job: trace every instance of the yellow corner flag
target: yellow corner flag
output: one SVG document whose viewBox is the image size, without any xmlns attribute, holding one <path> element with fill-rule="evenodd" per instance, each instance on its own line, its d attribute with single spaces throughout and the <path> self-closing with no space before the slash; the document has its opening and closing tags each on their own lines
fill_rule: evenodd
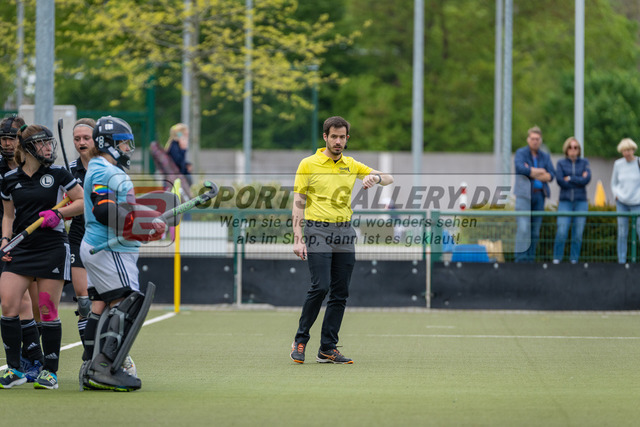
<svg viewBox="0 0 640 427">
<path fill-rule="evenodd" d="M 598 180 L 596 187 L 594 205 L 598 207 L 604 207 L 606 204 L 606 196 L 605 192 L 604 187 L 601 180 Z"/>
</svg>

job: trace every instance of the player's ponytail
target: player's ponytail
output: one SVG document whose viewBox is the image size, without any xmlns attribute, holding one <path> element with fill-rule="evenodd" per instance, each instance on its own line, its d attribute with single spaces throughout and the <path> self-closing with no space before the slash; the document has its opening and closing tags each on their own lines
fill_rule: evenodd
<svg viewBox="0 0 640 427">
<path fill-rule="evenodd" d="M 20 127 L 17 133 L 17 137 L 19 141 L 15 149 L 14 159 L 18 165 L 24 164 L 25 160 L 25 152 L 22 145 L 22 141 L 35 132 L 28 132 L 29 127 L 26 123 Z"/>
</svg>

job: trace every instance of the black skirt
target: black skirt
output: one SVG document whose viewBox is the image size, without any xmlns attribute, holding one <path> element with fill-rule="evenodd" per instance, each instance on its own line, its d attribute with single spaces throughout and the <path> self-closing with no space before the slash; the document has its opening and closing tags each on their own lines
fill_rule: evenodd
<svg viewBox="0 0 640 427">
<path fill-rule="evenodd" d="M 54 241 L 48 239 L 36 248 L 32 246 L 28 248 L 22 248 L 18 244 L 9 254 L 13 259 L 9 262 L 5 262 L 3 270 L 27 277 L 52 279 L 61 280 L 70 280 L 70 251 L 68 242 L 65 234 L 64 238 L 57 239 Z"/>
</svg>

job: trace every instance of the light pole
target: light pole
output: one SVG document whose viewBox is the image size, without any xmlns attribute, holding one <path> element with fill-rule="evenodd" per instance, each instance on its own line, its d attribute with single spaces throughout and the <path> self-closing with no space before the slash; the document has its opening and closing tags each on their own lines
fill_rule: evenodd
<svg viewBox="0 0 640 427">
<path fill-rule="evenodd" d="M 585 49 L 584 42 L 585 20 L 585 0 L 575 0 L 575 39 L 574 90 L 574 135 L 582 146 L 581 152 L 581 156 L 584 156 L 584 148 L 585 143 L 584 138 L 584 63 Z"/>
<path fill-rule="evenodd" d="M 420 185 L 421 181 L 422 159 L 424 148 L 424 40 L 424 0 L 414 0 L 414 36 L 413 59 L 413 79 L 412 102 L 412 150 L 414 182 L 412 183 L 416 186 Z"/>
<path fill-rule="evenodd" d="M 54 60 L 55 18 L 55 7 L 54 0 L 37 0 L 36 7 L 36 82 L 35 105 L 35 123 L 47 126 L 48 128 L 53 129 L 54 84 Z"/>
<path fill-rule="evenodd" d="M 316 64 L 312 64 L 307 68 L 314 73 L 314 76 L 312 90 L 312 99 L 313 107 L 311 129 L 311 142 L 312 154 L 318 149 L 317 143 L 318 137 L 318 94 L 317 73 L 320 67 Z"/>
<path fill-rule="evenodd" d="M 23 0 L 18 0 L 17 5 L 17 34 L 18 52 L 16 62 L 16 109 L 19 109 L 23 102 L 23 74 L 24 52 L 24 5 Z"/>
<path fill-rule="evenodd" d="M 252 75 L 251 71 L 252 61 L 252 49 L 253 41 L 252 37 L 253 15 L 253 5 L 252 0 L 246 0 L 246 13 L 245 46 L 246 50 L 245 67 L 244 97 L 243 110 L 243 140 L 244 162 L 244 176 L 243 181 L 246 182 L 251 171 L 252 135 Z"/>
</svg>

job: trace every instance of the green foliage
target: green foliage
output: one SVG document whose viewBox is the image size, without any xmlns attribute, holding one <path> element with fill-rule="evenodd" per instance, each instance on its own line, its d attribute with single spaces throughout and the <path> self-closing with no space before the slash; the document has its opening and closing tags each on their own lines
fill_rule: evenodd
<svg viewBox="0 0 640 427">
<path fill-rule="evenodd" d="M 617 157 L 616 146 L 622 138 L 629 137 L 637 139 L 640 134 L 640 78 L 636 70 L 615 70 L 608 72 L 592 72 L 585 76 L 585 99 L 589 99 L 584 108 L 585 122 L 585 155 L 590 156 Z M 573 115 L 557 115 L 552 119 L 549 133 L 550 137 L 546 136 L 547 144 L 556 152 L 561 151 L 562 143 L 568 136 L 573 134 Z M 571 111 L 573 107 L 573 75 L 565 75 L 561 91 L 551 96 L 545 109 L 550 112 L 560 110 Z"/>
<path fill-rule="evenodd" d="M 445 2 L 434 0 L 425 3 L 425 151 L 491 151 L 493 134 L 493 94 L 495 1 L 467 1 Z M 376 149 L 409 149 L 411 136 L 411 80 L 413 11 L 411 7 L 398 8 L 393 5 L 371 0 L 352 0 L 349 19 L 356 27 L 369 20 L 373 24 L 363 31 L 363 35 L 346 54 L 355 59 L 350 81 L 338 89 L 332 105 L 335 111 L 343 111 L 356 125 L 353 132 Z M 558 120 L 573 122 L 573 94 L 564 90 L 566 76 L 572 76 L 574 57 L 574 3 L 544 0 L 533 2 L 516 2 L 514 18 L 513 61 L 513 119 L 514 149 L 518 147 L 528 128 L 535 124 L 542 126 L 546 139 L 554 149 L 572 132 L 566 125 L 556 129 Z M 588 71 L 606 74 L 613 70 L 634 72 L 638 62 L 637 23 L 616 12 L 607 0 L 590 0 L 586 6 L 586 50 Z M 615 99 L 597 103 L 600 111 L 614 109 Z M 586 105 L 596 102 L 587 90 Z M 551 100 L 562 95 L 563 104 Z M 394 132 L 396 124 L 402 129 L 400 133 Z"/>
<path fill-rule="evenodd" d="M 321 2 L 290 0 L 263 0 L 254 4 L 253 95 L 254 104 L 253 145 L 257 148 L 311 149 L 321 141 L 321 135 L 311 135 L 313 89 L 319 94 L 318 127 L 325 117 L 339 113 L 354 123 L 353 140 L 363 150 L 409 150 L 411 146 L 413 38 L 413 2 L 383 2 L 375 0 L 325 0 Z M 156 76 L 157 134 L 166 136 L 168 128 L 180 118 L 182 23 L 188 18 L 197 30 L 197 45 L 187 50 L 196 70 L 203 116 L 201 147 L 242 147 L 242 110 L 246 24 L 244 3 L 236 0 L 192 1 L 192 12 L 185 11 L 183 0 L 130 1 L 126 0 L 61 0 L 56 2 L 56 103 L 77 105 L 79 110 L 138 110 L 144 107 L 144 97 L 150 75 Z M 426 151 L 492 151 L 493 143 L 495 0 L 425 1 L 424 96 L 424 146 Z M 513 76 L 513 149 L 523 144 L 526 131 L 533 123 L 542 127 L 547 145 L 556 153 L 573 128 L 574 1 L 514 1 Z M 586 155 L 614 156 L 614 144 L 624 136 L 637 137 L 639 79 L 635 76 L 639 63 L 639 8 L 631 0 L 587 0 L 585 38 L 586 65 L 585 110 Z M 0 50 L 0 92 L 10 107 L 15 81 L 15 7 L 0 9 L 0 35 L 4 43 Z M 25 0 L 25 65 L 32 74 L 35 48 L 35 0 Z M 318 65 L 318 73 L 309 68 Z"/>
</svg>

